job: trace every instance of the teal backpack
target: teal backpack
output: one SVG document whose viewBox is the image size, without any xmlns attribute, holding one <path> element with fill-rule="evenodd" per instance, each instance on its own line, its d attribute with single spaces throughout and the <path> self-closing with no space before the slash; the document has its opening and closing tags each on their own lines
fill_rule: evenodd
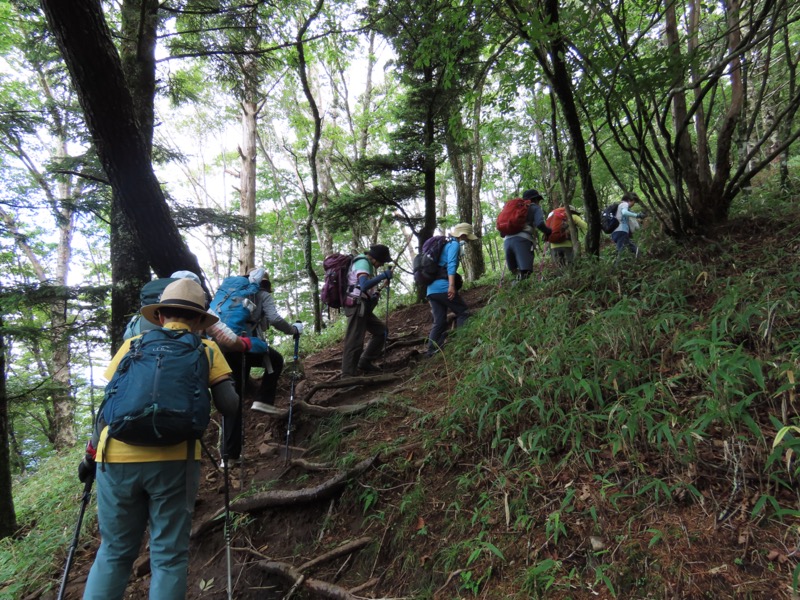
<svg viewBox="0 0 800 600">
<path fill-rule="evenodd" d="M 120 362 L 111 380 L 106 387 L 104 399 L 99 409 L 99 415 L 109 428 L 108 436 L 133 445 L 152 446 L 166 446 L 200 438 L 210 422 L 211 399 L 208 385 L 209 363 L 201 337 L 187 330 L 174 330 L 158 328 L 149 331 L 132 341 L 129 350 Z"/>
<path fill-rule="evenodd" d="M 178 278 L 166 277 L 152 280 L 146 283 L 140 290 L 140 307 L 158 303 L 165 288 L 171 283 L 178 280 Z M 124 332 L 123 339 L 126 340 L 138 335 L 146 331 L 158 328 L 158 326 L 150 322 L 137 312 L 129 321 Z"/>
</svg>

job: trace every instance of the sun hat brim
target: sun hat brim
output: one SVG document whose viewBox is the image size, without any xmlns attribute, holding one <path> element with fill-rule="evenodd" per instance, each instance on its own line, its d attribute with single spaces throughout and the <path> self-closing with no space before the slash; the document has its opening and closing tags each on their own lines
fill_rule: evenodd
<svg viewBox="0 0 800 600">
<path fill-rule="evenodd" d="M 203 317 L 198 329 L 205 329 L 210 326 L 219 321 L 218 317 L 209 313 L 204 310 L 199 308 L 193 303 L 177 299 L 173 299 L 163 303 L 153 304 L 142 307 L 140 311 L 143 317 L 148 321 L 156 325 L 161 326 L 157 313 L 160 308 L 168 307 L 189 310 Z"/>
</svg>

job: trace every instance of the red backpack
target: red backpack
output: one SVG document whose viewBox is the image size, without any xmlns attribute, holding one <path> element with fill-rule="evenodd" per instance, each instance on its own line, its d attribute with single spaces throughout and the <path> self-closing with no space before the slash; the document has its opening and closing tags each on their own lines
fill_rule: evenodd
<svg viewBox="0 0 800 600">
<path fill-rule="evenodd" d="M 564 207 L 560 207 L 555 209 L 545 222 L 546 226 L 551 229 L 552 232 L 546 240 L 551 243 L 557 243 L 564 242 L 570 239 L 570 234 L 568 218 Z"/>
<path fill-rule="evenodd" d="M 530 199 L 514 198 L 507 201 L 499 214 L 497 218 L 496 227 L 502 237 L 509 235 L 513 235 L 521 232 L 526 225 L 528 209 L 531 203 Z"/>
</svg>

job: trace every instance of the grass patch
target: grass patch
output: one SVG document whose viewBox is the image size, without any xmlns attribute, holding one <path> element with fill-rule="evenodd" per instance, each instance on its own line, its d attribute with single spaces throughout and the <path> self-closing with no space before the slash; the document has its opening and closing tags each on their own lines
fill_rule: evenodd
<svg viewBox="0 0 800 600">
<path fill-rule="evenodd" d="M 83 488 L 77 477 L 77 466 L 83 455 L 83 448 L 77 448 L 68 453 L 53 456 L 43 461 L 35 475 L 14 482 L 14 503 L 20 530 L 16 538 L 0 539 L 0 599 L 15 600 L 36 589 L 57 588 L 61 581 L 49 581 L 54 572 L 58 572 L 60 577 L 77 522 Z M 94 530 L 96 521 L 94 496 L 85 513 L 81 535 L 83 540 Z"/>
</svg>

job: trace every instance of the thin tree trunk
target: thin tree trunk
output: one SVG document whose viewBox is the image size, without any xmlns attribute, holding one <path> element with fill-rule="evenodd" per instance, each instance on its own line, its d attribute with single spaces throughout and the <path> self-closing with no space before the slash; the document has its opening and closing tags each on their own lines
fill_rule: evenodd
<svg viewBox="0 0 800 600">
<path fill-rule="evenodd" d="M 256 143 L 257 121 L 259 110 L 254 98 L 241 100 L 242 114 L 241 120 L 242 130 L 242 144 L 239 149 L 241 163 L 240 176 L 240 214 L 249 227 L 240 240 L 239 257 L 239 274 L 245 275 L 255 266 L 255 233 L 254 229 L 256 217 L 256 176 L 257 156 Z M 243 77 L 247 78 L 249 75 L 246 71 Z"/>
<path fill-rule="evenodd" d="M 321 305 L 319 291 L 319 280 L 313 265 L 312 242 L 312 232 L 316 209 L 319 199 L 319 181 L 317 159 L 320 142 L 322 126 L 322 119 L 308 80 L 307 67 L 303 38 L 309 26 L 318 17 L 325 0 L 318 0 L 312 12 L 298 31 L 295 45 L 298 56 L 298 72 L 304 93 L 310 107 L 314 124 L 314 131 L 309 159 L 312 181 L 312 190 L 311 197 L 306 197 L 307 216 L 303 228 L 303 248 L 305 263 L 305 267 L 311 287 L 314 317 L 314 329 L 316 333 L 320 333 L 322 329 Z"/>
<path fill-rule="evenodd" d="M 6 349 L 4 336 L 0 333 L 0 539 L 8 537 L 15 533 L 17 528 L 15 511 L 13 503 L 9 438 L 10 425 L 9 421 L 8 400 L 6 389 Z M 3 319 L 0 315 L 0 330 L 3 326 Z"/>
</svg>

